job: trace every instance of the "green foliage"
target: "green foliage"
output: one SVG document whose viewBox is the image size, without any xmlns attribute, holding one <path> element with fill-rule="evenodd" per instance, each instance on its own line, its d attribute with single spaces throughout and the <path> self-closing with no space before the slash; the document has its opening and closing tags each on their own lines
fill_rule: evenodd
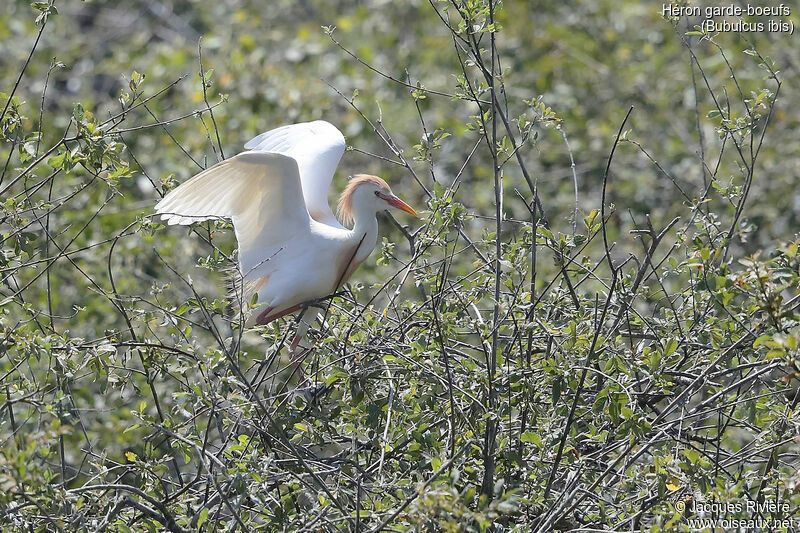
<svg viewBox="0 0 800 533">
<path fill-rule="evenodd" d="M 777 501 L 800 505 L 795 414 L 800 396 L 800 243 L 796 194 L 797 74 L 780 69 L 799 60 L 782 35 L 711 35 L 694 31 L 695 20 L 662 18 L 658 7 L 638 2 L 427 2 L 258 2 L 238 0 L 215 4 L 11 3 L 0 6 L 4 85 L 0 96 L 0 522 L 7 531 L 405 530 L 410 531 L 689 530 L 685 501 Z M 382 218 L 382 243 L 345 290 L 305 311 L 321 316 L 307 334 L 305 369 L 319 389 L 296 390 L 286 346 L 297 325 L 290 317 L 256 329 L 243 327 L 235 292 L 222 287 L 236 261 L 231 224 L 224 220 L 168 229 L 150 214 L 156 200 L 196 171 L 238 151 L 248 137 L 281 124 L 324 117 L 344 130 L 349 145 L 334 190 L 358 170 L 380 174 L 423 215 L 405 229 Z"/>
</svg>

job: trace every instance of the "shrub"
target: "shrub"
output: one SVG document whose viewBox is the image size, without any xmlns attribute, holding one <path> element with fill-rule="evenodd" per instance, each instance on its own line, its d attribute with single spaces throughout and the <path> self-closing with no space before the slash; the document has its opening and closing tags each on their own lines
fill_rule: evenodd
<svg viewBox="0 0 800 533">
<path fill-rule="evenodd" d="M 792 519 L 797 508 L 798 294 L 800 240 L 786 229 L 797 217 L 763 181 L 788 184 L 787 150 L 767 133 L 796 134 L 779 105 L 784 75 L 753 41 L 741 53 L 734 36 L 703 34 L 688 19 L 663 20 L 648 13 L 650 25 L 623 38 L 602 17 L 619 16 L 622 25 L 642 14 L 636 2 L 577 7 L 577 15 L 598 17 L 567 36 L 572 8 L 545 2 L 537 30 L 541 53 L 517 45 L 530 42 L 521 6 L 481 0 L 459 1 L 350 8 L 315 38 L 294 5 L 277 3 L 274 14 L 297 24 L 254 38 L 262 14 L 245 0 L 203 11 L 176 2 L 176 12 L 145 11 L 158 28 L 99 58 L 79 40 L 101 34 L 108 13 L 136 15 L 135 9 L 94 4 L 79 7 L 34 3 L 34 17 L 17 4 L 4 8 L 1 30 L 33 37 L 12 88 L 0 96 L 0 139 L 3 242 L 0 258 L 0 520 L 8 531 L 427 530 L 447 531 L 688 528 L 697 502 L 789 502 L 761 518 Z M 237 150 L 232 131 L 265 127 L 257 117 L 311 119 L 322 112 L 341 119 L 352 157 L 391 174 L 393 186 L 427 205 L 421 220 L 408 228 L 384 219 L 388 234 L 356 282 L 305 311 L 319 316 L 308 336 L 307 370 L 319 385 L 315 394 L 296 391 L 286 367 L 286 340 L 297 327 L 293 318 L 246 330 L 221 284 L 235 256 L 230 224 L 224 220 L 168 229 L 149 215 L 155 200 L 187 176 Z M 594 65 L 598 38 L 614 45 L 599 74 L 558 78 L 552 59 L 588 47 Z M 188 66 L 199 28 L 230 27 L 231 41 L 214 34 L 197 48 L 197 65 Z M 636 93 L 630 89 L 661 67 L 664 92 Z M 45 65 L 39 45 L 77 59 L 69 73 L 58 59 Z M 666 75 L 682 52 L 694 84 Z M 286 84 L 257 90 L 261 66 Z M 638 43 L 655 61 L 625 63 Z M 93 86 L 78 104 L 69 101 L 75 83 Z M 747 506 L 714 518 L 756 519 Z M 106 78 L 123 64 L 130 73 L 123 86 Z M 82 38 L 74 32 L 79 19 L 99 24 Z M 613 106 L 582 100 L 588 86 Z M 672 47 L 662 54 L 644 46 L 653 39 Z M 78 74 L 82 53 L 96 70 Z M 323 68 L 334 91 L 315 80 Z M 264 56 L 265 43 L 288 43 Z M 274 66 L 296 63 L 292 76 Z M 168 75 L 198 69 L 192 78 Z"/>
</svg>

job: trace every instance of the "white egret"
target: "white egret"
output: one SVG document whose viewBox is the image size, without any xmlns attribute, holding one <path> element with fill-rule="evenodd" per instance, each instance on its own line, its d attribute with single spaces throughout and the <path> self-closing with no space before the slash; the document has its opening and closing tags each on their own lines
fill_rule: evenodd
<svg viewBox="0 0 800 533">
<path fill-rule="evenodd" d="M 265 307 L 256 317 L 255 323 L 264 324 L 298 310 L 304 303 L 324 297 L 336 291 L 369 255 L 375 246 L 378 232 L 377 212 L 392 207 L 417 215 L 411 207 L 394 195 L 386 182 L 377 176 L 355 175 L 340 196 L 338 211 L 341 221 L 353 227 L 346 227 L 335 217 L 327 201 L 328 191 L 336 168 L 345 150 L 345 140 L 341 132 L 329 122 L 318 121 L 288 125 L 260 134 L 244 145 L 246 150 L 199 173 L 169 193 L 156 205 L 155 210 L 168 224 L 187 225 L 196 222 L 220 217 L 232 219 L 238 246 L 238 259 L 243 285 L 243 300 L 246 305 L 257 294 L 257 304 Z M 298 332 L 290 345 L 290 353 L 294 352 L 302 334 Z M 299 363 L 292 362 L 299 372 Z"/>
</svg>

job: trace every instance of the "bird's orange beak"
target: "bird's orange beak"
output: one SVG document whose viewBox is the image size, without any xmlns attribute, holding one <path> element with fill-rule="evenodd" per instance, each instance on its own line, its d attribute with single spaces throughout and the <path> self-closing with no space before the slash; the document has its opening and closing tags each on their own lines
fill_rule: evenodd
<svg viewBox="0 0 800 533">
<path fill-rule="evenodd" d="M 418 218 L 417 212 L 411 207 L 403 201 L 394 195 L 388 196 L 381 195 L 381 197 L 387 201 L 391 206 L 402 210 Z"/>
</svg>

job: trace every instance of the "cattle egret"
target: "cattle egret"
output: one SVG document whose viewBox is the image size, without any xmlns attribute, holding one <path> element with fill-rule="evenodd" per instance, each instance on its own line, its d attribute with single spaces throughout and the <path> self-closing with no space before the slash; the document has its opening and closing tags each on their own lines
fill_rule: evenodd
<svg viewBox="0 0 800 533">
<path fill-rule="evenodd" d="M 356 175 L 348 183 L 339 200 L 338 211 L 341 221 L 353 227 L 348 229 L 335 217 L 327 201 L 328 191 L 336 168 L 345 150 L 345 138 L 336 127 L 324 120 L 284 126 L 261 134 L 244 144 L 246 150 L 201 172 L 169 193 L 156 205 L 155 210 L 168 224 L 188 225 L 200 221 L 221 217 L 232 219 L 238 246 L 238 259 L 243 285 L 243 301 L 246 305 L 257 294 L 257 304 L 265 308 L 255 317 L 256 324 L 264 324 L 298 310 L 304 303 L 324 297 L 336 291 L 369 255 L 376 244 L 378 229 L 376 212 L 393 207 L 417 216 L 415 210 L 393 194 L 387 183 L 377 176 Z M 290 353 L 294 353 L 302 335 L 299 331 L 290 345 Z M 300 373 L 299 364 L 293 359 L 294 370 Z"/>
</svg>

